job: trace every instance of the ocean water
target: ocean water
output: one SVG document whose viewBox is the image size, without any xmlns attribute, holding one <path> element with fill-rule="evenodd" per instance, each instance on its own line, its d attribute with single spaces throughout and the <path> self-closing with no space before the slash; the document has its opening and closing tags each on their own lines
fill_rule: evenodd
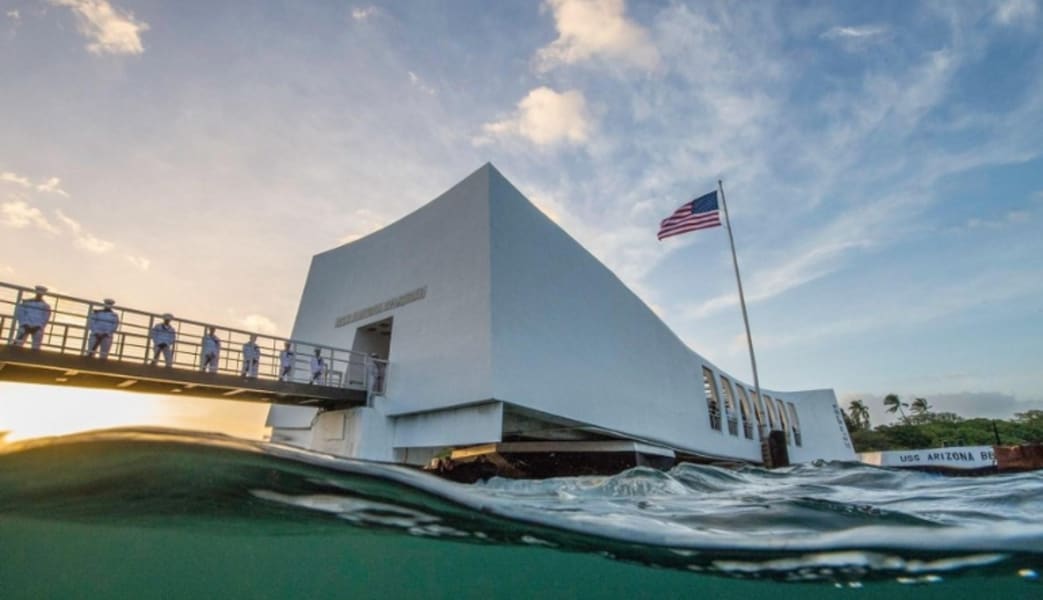
<svg viewBox="0 0 1043 600">
<path fill-rule="evenodd" d="M 454 484 L 405 467 L 335 458 L 277 445 L 188 432 L 157 430 L 113 430 L 0 446 L 0 598 L 722 598 L 950 598 L 1043 599 L 1043 473 L 956 478 L 838 463 L 811 464 L 773 471 L 681 465 L 666 473 L 639 467 L 613 476 L 523 481 L 496 479 L 473 485 Z"/>
</svg>

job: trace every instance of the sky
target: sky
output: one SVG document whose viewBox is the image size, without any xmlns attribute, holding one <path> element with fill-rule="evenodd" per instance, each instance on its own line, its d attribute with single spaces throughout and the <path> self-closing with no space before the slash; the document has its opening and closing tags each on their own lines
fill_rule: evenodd
<svg viewBox="0 0 1043 600">
<path fill-rule="evenodd" d="M 928 398 L 935 409 L 1000 418 L 1043 404 L 1043 4 L 1033 0 L 797 2 L 566 0 L 519 2 L 224 2 L 141 0 L 0 0 L 0 279 L 83 297 L 113 296 L 125 305 L 288 336 L 311 256 L 379 229 L 428 202 L 486 162 L 492 162 L 517 188 L 618 275 L 691 347 L 727 371 L 752 380 L 727 238 L 723 227 L 657 242 L 658 222 L 687 200 L 725 184 L 762 383 L 771 389 L 835 388 L 842 404 L 861 397 L 878 423 L 887 421 L 879 400 L 887 393 Z M 264 407 L 119 396 L 97 399 L 115 419 L 242 431 L 263 430 Z M 44 396 L 52 407 L 80 401 L 59 391 L 0 386 L 0 429 L 29 430 Z"/>
</svg>

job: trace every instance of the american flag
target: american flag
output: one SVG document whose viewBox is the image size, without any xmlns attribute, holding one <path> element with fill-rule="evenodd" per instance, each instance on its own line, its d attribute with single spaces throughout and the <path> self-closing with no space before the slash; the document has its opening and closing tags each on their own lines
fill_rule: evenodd
<svg viewBox="0 0 1043 600">
<path fill-rule="evenodd" d="M 713 191 L 684 204 L 676 210 L 673 214 L 662 221 L 657 238 L 662 240 L 668 237 L 701 229 L 719 226 L 721 225 L 717 195 L 717 191 Z"/>
</svg>

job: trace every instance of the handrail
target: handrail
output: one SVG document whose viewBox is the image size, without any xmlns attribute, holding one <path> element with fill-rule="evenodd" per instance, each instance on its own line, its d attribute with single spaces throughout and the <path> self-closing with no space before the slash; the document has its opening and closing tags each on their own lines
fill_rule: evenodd
<svg viewBox="0 0 1043 600">
<path fill-rule="evenodd" d="M 309 361 L 317 349 L 327 368 L 313 384 L 321 386 L 369 390 L 371 395 L 382 395 L 386 388 L 389 368 L 386 360 L 373 358 L 365 353 L 306 341 L 269 335 L 189 319 L 175 318 L 170 321 L 177 335 L 172 352 L 172 368 L 202 370 L 202 339 L 208 327 L 214 327 L 220 344 L 216 373 L 244 375 L 243 345 L 254 335 L 260 352 L 256 379 L 280 380 L 280 354 L 286 343 L 292 344 L 295 352 L 293 364 L 286 381 L 298 383 L 313 383 Z M 90 335 L 88 320 L 93 311 L 104 307 L 101 302 L 50 292 L 42 295 L 51 308 L 51 316 L 43 332 L 41 351 L 83 355 L 87 353 Z M 119 318 L 119 327 L 114 334 L 108 360 L 146 364 L 152 360 L 155 353 L 150 336 L 151 328 L 162 321 L 161 314 L 119 305 L 112 308 Z M 23 301 L 35 296 L 33 288 L 0 282 L 0 339 L 12 345 L 20 328 L 15 317 L 15 309 Z M 163 365 L 162 356 L 157 364 Z"/>
</svg>

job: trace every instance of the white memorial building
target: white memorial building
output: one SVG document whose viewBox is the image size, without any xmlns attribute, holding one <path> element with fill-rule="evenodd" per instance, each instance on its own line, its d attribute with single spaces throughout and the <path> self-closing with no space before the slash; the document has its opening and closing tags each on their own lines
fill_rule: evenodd
<svg viewBox="0 0 1043 600">
<path fill-rule="evenodd" d="M 768 463 L 767 439 L 783 440 L 788 463 L 819 459 L 852 460 L 856 459 L 832 389 L 784 392 L 765 388 L 757 399 L 753 386 L 721 370 L 683 342 L 621 280 L 523 196 L 488 163 L 436 199 L 375 233 L 313 257 L 291 337 L 378 355 L 387 360 L 386 393 L 362 407 L 339 410 L 273 405 L 268 418 L 273 440 L 347 457 L 425 465 L 438 456 L 464 462 L 482 456 L 510 472 L 517 456 L 571 456 L 581 462 L 606 454 L 638 456 L 634 464 L 671 464 L 677 460 Z"/>
</svg>

